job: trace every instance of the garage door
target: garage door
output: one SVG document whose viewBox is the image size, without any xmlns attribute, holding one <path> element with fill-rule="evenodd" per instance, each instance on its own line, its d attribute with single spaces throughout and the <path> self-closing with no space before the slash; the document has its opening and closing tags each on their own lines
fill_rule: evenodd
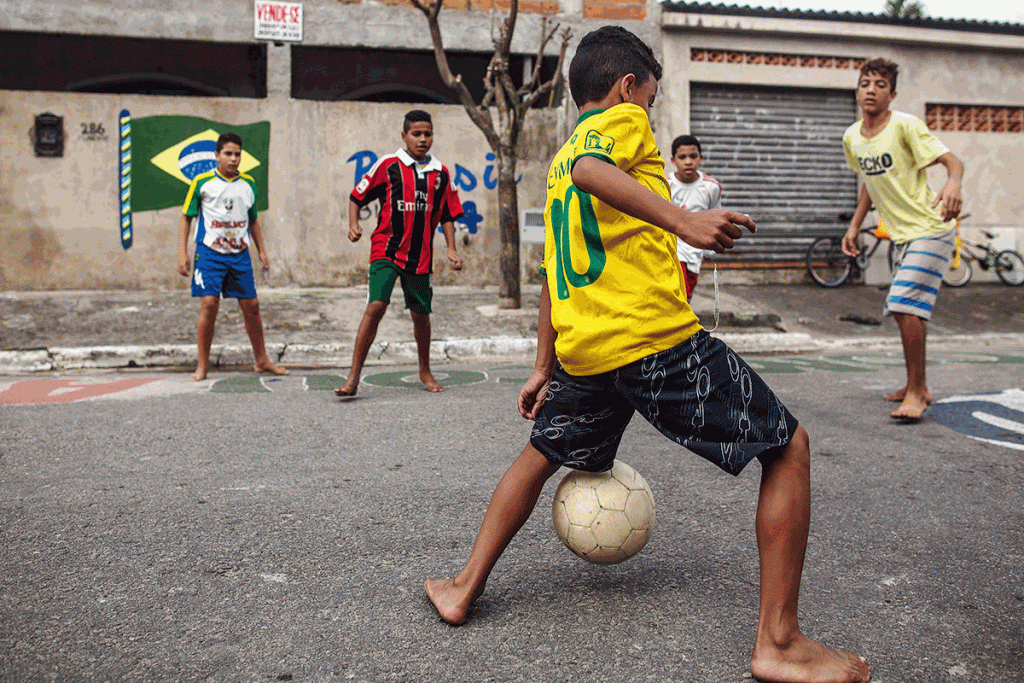
<svg viewBox="0 0 1024 683">
<path fill-rule="evenodd" d="M 724 207 L 750 214 L 758 225 L 757 235 L 738 242 L 735 251 L 715 257 L 716 262 L 772 266 L 801 266 L 808 245 L 818 235 L 842 233 L 857 202 L 857 178 L 846 165 L 842 147 L 842 133 L 856 118 L 856 104 L 852 92 L 815 89 L 773 88 L 691 83 L 691 129 L 701 142 L 705 158 L 702 168 L 722 183 Z"/>
</svg>

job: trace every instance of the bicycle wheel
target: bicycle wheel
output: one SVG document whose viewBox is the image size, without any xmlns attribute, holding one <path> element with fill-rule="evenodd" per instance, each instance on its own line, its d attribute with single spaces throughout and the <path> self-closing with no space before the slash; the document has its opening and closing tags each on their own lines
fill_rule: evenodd
<svg viewBox="0 0 1024 683">
<path fill-rule="evenodd" d="M 973 269 L 968 258 L 961 252 L 959 267 L 953 268 L 951 261 L 950 268 L 943 277 L 943 283 L 952 287 L 960 287 L 966 285 L 970 280 L 973 274 Z"/>
<path fill-rule="evenodd" d="M 998 276 L 1005 284 L 1012 286 L 1018 286 L 1024 283 L 1024 258 L 1017 252 L 1010 250 L 1005 250 L 997 255 L 995 269 Z"/>
<path fill-rule="evenodd" d="M 820 237 L 812 243 L 807 253 L 806 263 L 809 274 L 816 283 L 824 287 L 837 287 L 846 281 L 852 269 L 852 259 L 845 255 L 842 250 L 841 238 L 827 237 Z"/>
</svg>

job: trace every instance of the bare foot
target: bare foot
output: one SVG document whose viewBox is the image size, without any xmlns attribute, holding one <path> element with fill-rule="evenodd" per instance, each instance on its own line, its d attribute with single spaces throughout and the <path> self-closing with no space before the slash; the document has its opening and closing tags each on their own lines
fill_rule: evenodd
<svg viewBox="0 0 1024 683">
<path fill-rule="evenodd" d="M 443 387 L 440 385 L 429 371 L 420 372 L 420 380 L 425 386 L 426 390 L 435 393 L 443 391 Z"/>
<path fill-rule="evenodd" d="M 474 594 L 469 592 L 467 588 L 455 585 L 455 579 L 433 579 L 429 578 L 425 580 L 424 586 L 428 597 L 444 621 L 452 625 L 462 625 L 466 621 L 469 609 L 475 599 L 479 597 L 483 592 L 482 588 Z"/>
<path fill-rule="evenodd" d="M 344 385 L 334 390 L 335 395 L 340 397 L 351 396 L 355 396 L 358 389 L 358 379 L 354 380 L 352 378 L 348 378 Z"/>
<path fill-rule="evenodd" d="M 208 371 L 208 367 L 197 366 L 197 368 L 191 376 L 192 381 L 199 381 L 203 380 L 207 377 Z"/>
<path fill-rule="evenodd" d="M 290 373 L 288 369 L 276 365 L 269 361 L 262 363 L 256 363 L 253 367 L 254 371 L 258 373 L 264 372 L 268 372 L 275 375 L 289 375 Z"/>
<path fill-rule="evenodd" d="M 920 421 L 928 408 L 929 402 L 926 398 L 915 394 L 908 393 L 898 409 L 891 413 L 891 417 L 897 420 L 908 422 L 915 422 Z"/>
<path fill-rule="evenodd" d="M 842 650 L 829 647 L 800 635 L 786 647 L 756 647 L 751 661 L 751 672 L 756 680 L 766 683 L 865 683 L 871 679 L 871 670 L 863 659 Z"/>
<path fill-rule="evenodd" d="M 900 389 L 884 396 L 884 400 L 901 403 L 905 400 L 907 389 L 905 386 Z M 928 405 L 930 405 L 932 401 L 930 394 L 931 393 L 925 392 L 925 397 Z"/>
</svg>

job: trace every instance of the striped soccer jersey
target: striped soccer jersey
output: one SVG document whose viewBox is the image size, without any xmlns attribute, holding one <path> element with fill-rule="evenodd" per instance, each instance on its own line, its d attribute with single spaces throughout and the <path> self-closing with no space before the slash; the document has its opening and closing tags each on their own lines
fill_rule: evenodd
<svg viewBox="0 0 1024 683">
<path fill-rule="evenodd" d="M 186 196 L 183 211 L 184 215 L 198 218 L 195 241 L 221 253 L 228 254 L 241 253 L 249 248 L 249 224 L 257 218 L 256 204 L 256 184 L 252 177 L 243 173 L 229 180 L 220 175 L 218 169 L 198 175 L 193 181 Z"/>
<path fill-rule="evenodd" d="M 462 206 L 458 194 L 451 181 L 451 174 L 436 157 L 429 157 L 426 162 L 419 163 L 403 148 L 393 154 L 379 159 L 360 181 L 350 195 L 351 200 L 361 207 L 378 200 L 382 203 L 378 223 L 372 234 L 370 260 L 388 259 L 407 274 L 424 275 L 432 272 L 432 242 L 434 231 L 440 223 L 453 222 L 462 216 Z"/>
</svg>

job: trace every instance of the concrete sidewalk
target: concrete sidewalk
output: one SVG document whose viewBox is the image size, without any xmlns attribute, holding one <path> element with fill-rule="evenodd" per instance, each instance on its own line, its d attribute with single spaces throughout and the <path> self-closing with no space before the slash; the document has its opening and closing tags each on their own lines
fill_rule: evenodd
<svg viewBox="0 0 1024 683">
<path fill-rule="evenodd" d="M 0 374 L 92 369 L 143 368 L 192 368 L 196 362 L 195 329 L 198 304 L 183 290 L 0 292 Z M 900 343 L 894 322 L 882 316 L 885 288 L 851 285 L 829 290 L 812 285 L 752 285 L 720 284 L 718 300 L 718 327 L 714 333 L 742 353 L 795 353 L 853 346 L 886 346 Z M 344 367 L 350 363 L 355 334 L 365 306 L 366 287 L 343 288 L 261 288 L 259 295 L 270 356 L 288 367 Z M 539 286 L 524 286 L 521 310 L 497 310 L 497 287 L 476 288 L 453 286 L 435 288 L 431 353 L 438 362 L 496 357 L 530 359 L 535 351 Z M 1024 346 L 1024 289 L 992 284 L 973 284 L 961 289 L 943 289 L 929 329 L 931 343 L 954 342 L 959 338 L 991 339 L 994 344 Z M 370 353 L 369 363 L 407 363 L 416 359 L 411 320 L 397 292 Z M 251 352 L 237 304 L 223 300 L 214 341 L 213 367 L 240 367 L 251 363 Z M 706 328 L 714 328 L 716 305 L 713 278 L 702 277 L 692 304 Z"/>
</svg>

